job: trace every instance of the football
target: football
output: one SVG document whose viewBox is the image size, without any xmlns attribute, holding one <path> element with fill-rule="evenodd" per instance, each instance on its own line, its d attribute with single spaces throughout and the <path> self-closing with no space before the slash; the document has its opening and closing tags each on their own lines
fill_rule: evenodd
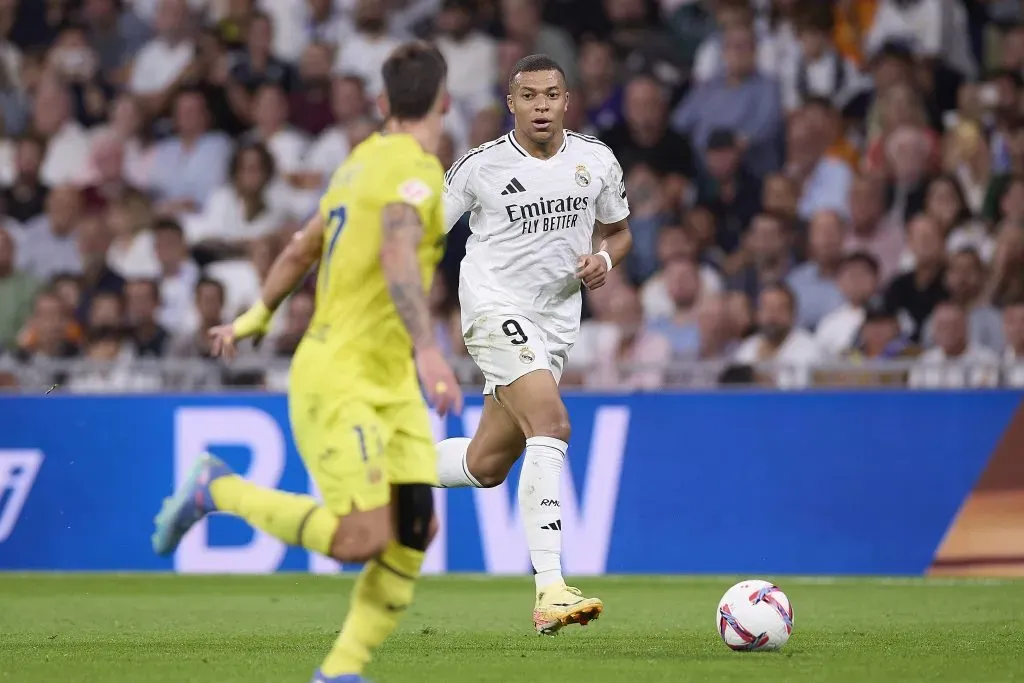
<svg viewBox="0 0 1024 683">
<path fill-rule="evenodd" d="M 716 618 L 716 626 L 722 639 L 729 648 L 739 651 L 778 650 L 789 640 L 793 627 L 793 609 L 790 600 L 777 586 L 763 580 L 746 580 L 735 585 L 726 592 L 719 603 Z"/>
</svg>

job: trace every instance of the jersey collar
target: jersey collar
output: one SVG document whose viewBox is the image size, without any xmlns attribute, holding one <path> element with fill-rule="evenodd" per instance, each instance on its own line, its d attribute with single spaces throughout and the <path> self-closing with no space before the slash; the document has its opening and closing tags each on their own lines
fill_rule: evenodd
<svg viewBox="0 0 1024 683">
<path fill-rule="evenodd" d="M 514 130 L 507 133 L 506 137 L 514 149 L 523 156 L 534 158 L 517 141 L 514 135 Z M 560 154 L 566 150 L 568 145 L 570 135 L 568 129 L 563 129 L 563 141 L 559 149 L 552 158 Z M 547 161 L 545 160 L 537 159 L 540 161 Z"/>
</svg>

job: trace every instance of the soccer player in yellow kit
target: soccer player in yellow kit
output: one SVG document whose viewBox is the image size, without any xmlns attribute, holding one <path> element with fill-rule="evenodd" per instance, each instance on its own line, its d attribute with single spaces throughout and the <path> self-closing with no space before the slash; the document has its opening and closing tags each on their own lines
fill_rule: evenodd
<svg viewBox="0 0 1024 683">
<path fill-rule="evenodd" d="M 372 651 L 384 641 L 409 603 L 435 525 L 431 486 L 437 483 L 435 446 L 417 373 L 429 400 L 442 413 L 461 409 L 462 395 L 452 372 L 435 343 L 425 295 L 443 251 L 442 167 L 434 154 L 439 143 L 449 99 L 444 86 L 446 66 L 439 52 L 429 44 L 414 42 L 398 47 L 382 67 L 386 93 L 380 105 L 389 120 L 387 135 L 376 134 L 356 148 L 336 172 L 315 216 L 294 238 L 274 264 L 263 287 L 261 300 L 234 322 L 211 330 L 215 352 L 233 355 L 236 341 L 266 333 L 273 312 L 319 259 L 316 310 L 308 330 L 293 359 L 289 392 L 290 417 L 297 447 L 324 500 L 268 489 L 243 479 L 210 454 L 199 459 L 183 486 L 163 505 L 152 542 L 157 553 L 170 554 L 190 528 L 208 513 L 231 513 L 279 539 L 345 562 L 366 562 L 355 587 L 347 619 L 335 645 L 312 680 L 316 683 L 359 683 Z"/>
</svg>

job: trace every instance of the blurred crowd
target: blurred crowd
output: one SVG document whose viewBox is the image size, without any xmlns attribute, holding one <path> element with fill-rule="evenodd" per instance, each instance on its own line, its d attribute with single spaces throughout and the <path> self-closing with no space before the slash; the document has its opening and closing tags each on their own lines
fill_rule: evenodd
<svg viewBox="0 0 1024 683">
<path fill-rule="evenodd" d="M 275 255 L 313 208 L 330 175 L 354 146 L 376 130 L 380 64 L 403 38 L 434 39 L 448 60 L 453 100 L 441 161 L 447 168 L 461 153 L 510 129 L 504 94 L 511 65 L 530 52 L 548 53 L 565 67 L 571 95 L 566 127 L 596 136 L 614 149 L 625 171 L 636 248 L 606 287 L 585 297 L 584 323 L 564 383 L 606 390 L 755 382 L 791 387 L 813 384 L 881 382 L 919 387 L 1024 386 L 1024 10 L 1014 0 L 0 0 L 0 384 L 16 382 L 14 369 L 81 357 L 100 363 L 54 376 L 76 391 L 155 389 L 167 378 L 140 371 L 137 359 L 202 360 L 210 353 L 205 331 L 251 305 Z M 457 278 L 469 227 L 465 217 L 453 231 L 430 297 L 439 335 L 452 357 L 466 358 L 458 323 Z M 291 356 L 313 312 L 313 281 L 285 302 L 265 343 L 248 353 L 255 366 Z M 283 372 L 216 372 L 218 382 L 282 386 Z M 858 375 L 881 360 L 905 362 L 906 370 Z"/>
</svg>

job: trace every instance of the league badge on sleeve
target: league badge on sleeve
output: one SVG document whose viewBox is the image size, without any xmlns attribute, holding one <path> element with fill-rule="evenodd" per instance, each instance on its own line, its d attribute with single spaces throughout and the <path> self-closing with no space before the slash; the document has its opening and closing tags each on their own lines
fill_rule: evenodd
<svg viewBox="0 0 1024 683">
<path fill-rule="evenodd" d="M 431 197 L 432 191 L 430 187 L 424 182 L 416 178 L 412 178 L 403 182 L 398 189 L 399 196 L 405 201 L 414 206 L 418 206 Z"/>
<path fill-rule="evenodd" d="M 585 165 L 581 163 L 576 166 L 575 175 L 575 182 L 581 187 L 588 187 L 591 181 L 591 177 Z"/>
</svg>

